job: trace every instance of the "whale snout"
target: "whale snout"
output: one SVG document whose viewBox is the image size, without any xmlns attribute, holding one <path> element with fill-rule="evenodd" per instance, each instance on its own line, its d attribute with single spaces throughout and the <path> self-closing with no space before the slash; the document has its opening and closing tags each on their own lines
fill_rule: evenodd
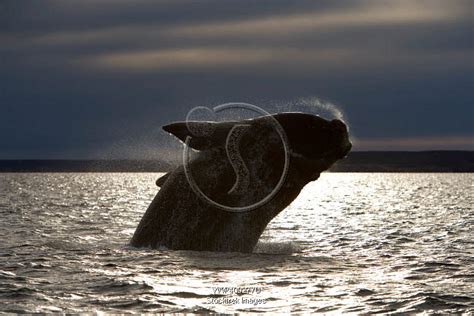
<svg viewBox="0 0 474 316">
<path fill-rule="evenodd" d="M 329 123 L 334 139 L 333 144 L 337 144 L 338 150 L 336 150 L 336 158 L 341 159 L 347 156 L 350 151 L 352 147 L 352 144 L 349 139 L 348 129 L 345 123 L 338 119 L 334 119 Z"/>
<path fill-rule="evenodd" d="M 334 131 L 339 131 L 347 133 L 347 126 L 342 121 L 338 119 L 335 119 L 330 122 L 331 129 L 332 127 Z"/>
</svg>

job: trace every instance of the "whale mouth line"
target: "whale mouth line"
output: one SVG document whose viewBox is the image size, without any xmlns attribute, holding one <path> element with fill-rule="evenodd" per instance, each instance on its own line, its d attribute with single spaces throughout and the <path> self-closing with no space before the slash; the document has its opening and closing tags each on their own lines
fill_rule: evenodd
<svg viewBox="0 0 474 316">
<path fill-rule="evenodd" d="M 291 155 L 291 157 L 298 158 L 311 161 L 317 161 L 319 160 L 331 158 L 342 159 L 346 158 L 352 148 L 352 144 L 351 142 L 347 140 L 339 147 L 325 152 L 321 154 L 317 157 L 307 157 L 301 154 L 293 152 L 292 150 Z"/>
<path fill-rule="evenodd" d="M 318 157 L 307 157 L 303 155 L 296 153 L 292 153 L 291 157 L 297 158 L 299 161 L 298 165 L 300 165 L 299 169 L 304 167 L 304 171 L 309 166 L 324 166 L 324 169 L 329 169 L 333 165 L 339 160 L 346 158 L 352 147 L 352 145 L 348 139 L 343 145 L 338 148 L 328 151 L 324 153 Z M 318 169 L 313 173 L 309 174 L 308 180 L 312 181 L 317 180 L 320 174 L 323 170 Z M 306 171 L 302 172 L 306 173 Z"/>
<path fill-rule="evenodd" d="M 348 141 L 344 144 L 344 148 L 342 150 L 342 154 L 340 158 L 341 159 L 343 159 L 347 157 L 349 153 L 352 148 L 352 143 L 349 141 Z"/>
</svg>

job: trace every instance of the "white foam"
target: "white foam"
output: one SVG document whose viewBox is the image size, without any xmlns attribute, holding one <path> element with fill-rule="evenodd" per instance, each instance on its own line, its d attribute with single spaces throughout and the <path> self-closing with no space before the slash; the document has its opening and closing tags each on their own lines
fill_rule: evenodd
<svg viewBox="0 0 474 316">
<path fill-rule="evenodd" d="M 256 246 L 253 252 L 255 253 L 266 254 L 289 254 L 298 253 L 302 251 L 302 247 L 298 244 L 295 242 L 261 242 L 259 241 Z"/>
</svg>

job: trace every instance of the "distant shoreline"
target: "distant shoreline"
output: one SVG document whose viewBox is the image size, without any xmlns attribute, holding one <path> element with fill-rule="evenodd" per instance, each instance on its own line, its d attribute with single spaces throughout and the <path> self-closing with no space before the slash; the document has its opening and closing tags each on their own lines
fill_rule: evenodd
<svg viewBox="0 0 474 316">
<path fill-rule="evenodd" d="M 350 153 L 347 158 L 338 162 L 330 171 L 335 172 L 474 172 L 474 151 L 422 151 L 418 152 L 398 151 L 363 151 Z M 125 159 L 103 160 L 70 160 L 21 159 L 17 160 L 0 160 L 0 172 L 4 173 L 9 172 L 102 172 L 166 172 L 173 169 L 175 165 L 159 160 L 145 160 Z"/>
</svg>

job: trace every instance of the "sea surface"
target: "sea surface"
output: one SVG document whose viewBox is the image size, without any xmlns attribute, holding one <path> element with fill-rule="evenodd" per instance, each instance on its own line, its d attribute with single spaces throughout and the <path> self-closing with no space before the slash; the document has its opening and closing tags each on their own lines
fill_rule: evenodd
<svg viewBox="0 0 474 316">
<path fill-rule="evenodd" d="M 159 174 L 145 173 L 81 173 L 23 174 L 0 174 L 0 312 L 202 312 L 211 311 L 229 313 L 237 312 L 312 313 L 341 314 L 426 312 L 431 313 L 465 312 L 474 314 L 474 219 L 473 174 L 359 173 L 324 173 L 319 180 L 308 185 L 297 199 L 270 223 L 253 254 L 138 249 L 130 247 L 128 243 L 142 215 L 158 189 L 154 183 Z"/>
</svg>

